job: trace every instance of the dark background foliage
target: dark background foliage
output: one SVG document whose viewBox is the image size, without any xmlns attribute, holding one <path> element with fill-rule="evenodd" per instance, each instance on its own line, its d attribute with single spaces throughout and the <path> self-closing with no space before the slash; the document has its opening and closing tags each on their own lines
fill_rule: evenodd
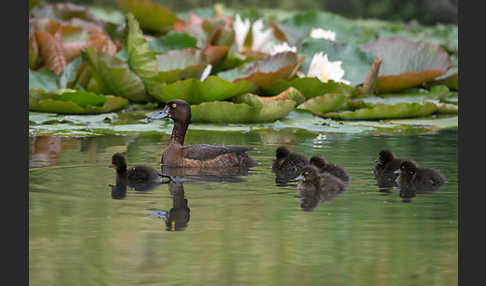
<svg viewBox="0 0 486 286">
<path fill-rule="evenodd" d="M 376 18 L 384 20 L 409 22 L 407 21 L 417 20 L 420 24 L 431 25 L 439 23 L 448 23 L 457 24 L 457 0 L 409 0 L 405 1 L 401 0 L 323 0 L 319 1 L 311 0 L 217 0 L 154 0 L 157 2 L 177 12 L 203 7 L 213 6 L 214 4 L 221 3 L 228 7 L 241 9 L 242 8 L 277 8 L 291 10 L 314 10 L 316 9 L 330 11 L 351 18 Z M 87 5 L 94 4 L 110 7 L 116 7 L 115 0 L 75 0 L 70 2 Z M 67 2 L 65 0 L 50 0 L 49 3 Z"/>
</svg>

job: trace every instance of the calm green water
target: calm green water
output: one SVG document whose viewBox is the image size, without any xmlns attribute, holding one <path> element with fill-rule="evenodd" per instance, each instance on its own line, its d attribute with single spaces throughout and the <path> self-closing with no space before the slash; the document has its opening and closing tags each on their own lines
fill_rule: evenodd
<svg viewBox="0 0 486 286">
<path fill-rule="evenodd" d="M 164 221 L 153 215 L 160 211 L 169 211 L 182 200 L 180 194 L 172 196 L 168 185 L 162 185 L 143 193 L 129 188 L 123 199 L 113 199 L 110 184 L 115 184 L 115 172 L 108 167 L 114 152 L 126 152 L 129 166 L 144 164 L 156 167 L 170 136 L 163 134 L 78 138 L 42 137 L 31 138 L 29 191 L 29 285 L 339 285 L 458 285 L 458 186 L 457 131 L 445 131 L 435 134 L 412 136 L 330 135 L 317 138 L 317 134 L 281 130 L 244 133 L 189 131 L 185 144 L 213 143 L 251 145 L 256 149 L 248 153 L 261 164 L 246 175 L 217 181 L 217 177 L 187 177 L 181 186 L 190 212 L 190 218 L 184 231 L 168 231 Z M 280 143 L 306 155 L 321 154 L 347 169 L 352 179 L 347 190 L 333 200 L 320 204 L 312 213 L 301 210 L 295 185 L 280 187 L 275 185 L 275 178 L 270 169 L 275 149 Z M 372 165 L 381 147 L 388 147 L 400 156 L 415 159 L 420 165 L 438 169 L 449 181 L 437 194 L 419 194 L 408 203 L 403 202 L 396 188 L 390 193 L 379 192 L 372 174 Z"/>
</svg>

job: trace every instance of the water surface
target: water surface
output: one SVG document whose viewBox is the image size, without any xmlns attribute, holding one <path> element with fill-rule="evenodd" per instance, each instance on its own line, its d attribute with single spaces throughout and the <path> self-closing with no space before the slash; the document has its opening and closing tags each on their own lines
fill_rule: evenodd
<svg viewBox="0 0 486 286">
<path fill-rule="evenodd" d="M 128 188 L 122 194 L 111 191 L 116 182 L 114 170 L 108 167 L 114 152 L 126 152 L 129 166 L 144 164 L 156 167 L 170 136 L 164 134 L 145 134 L 122 136 L 104 136 L 88 138 L 31 137 L 29 180 L 29 275 L 30 285 L 288 285 L 458 285 L 458 205 L 457 130 L 416 136 L 322 135 L 300 131 L 274 131 L 224 132 L 189 131 L 185 144 L 212 143 L 242 145 L 250 145 L 256 148 L 248 153 L 262 164 L 250 170 L 246 176 L 228 177 L 187 177 L 180 185 L 161 185 L 149 191 L 138 191 Z M 295 184 L 277 187 L 270 167 L 276 147 L 282 144 L 308 156 L 319 154 L 347 169 L 352 179 L 347 190 L 329 202 L 321 202 L 312 212 L 302 211 Z M 409 199 L 401 198 L 396 188 L 388 192 L 380 192 L 372 174 L 372 165 L 382 147 L 390 148 L 397 155 L 414 159 L 421 165 L 438 169 L 449 181 L 435 194 L 419 194 Z M 163 219 L 170 214 L 179 215 L 182 231 L 172 231 Z"/>
</svg>

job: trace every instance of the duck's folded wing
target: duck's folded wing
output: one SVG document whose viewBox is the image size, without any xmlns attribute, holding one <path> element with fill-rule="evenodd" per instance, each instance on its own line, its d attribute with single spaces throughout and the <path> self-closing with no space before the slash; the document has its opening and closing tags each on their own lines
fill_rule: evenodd
<svg viewBox="0 0 486 286">
<path fill-rule="evenodd" d="M 228 153 L 238 153 L 240 154 L 253 149 L 253 147 L 243 146 L 222 145 L 218 144 L 201 144 L 199 145 L 195 145 L 185 146 L 182 148 L 183 152 L 183 157 L 186 158 L 198 160 L 207 160 L 215 158 L 220 155 Z"/>
</svg>

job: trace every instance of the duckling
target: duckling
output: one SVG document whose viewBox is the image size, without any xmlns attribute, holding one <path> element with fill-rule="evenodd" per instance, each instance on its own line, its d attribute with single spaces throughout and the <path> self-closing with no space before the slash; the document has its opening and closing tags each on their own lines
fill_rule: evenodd
<svg viewBox="0 0 486 286">
<path fill-rule="evenodd" d="M 312 165 L 306 165 L 301 171 L 301 175 L 295 179 L 300 181 L 297 187 L 301 194 L 304 192 L 311 192 L 323 194 L 323 192 L 325 196 L 329 194 L 334 194 L 342 192 L 345 188 L 345 184 L 342 180 L 335 176 L 329 173 L 320 173 L 318 168 Z"/>
<path fill-rule="evenodd" d="M 309 162 L 307 158 L 303 155 L 295 153 L 289 151 L 289 149 L 283 146 L 281 146 L 276 149 L 276 158 L 273 159 L 272 167 L 272 171 L 277 174 L 277 183 L 285 183 L 297 177 L 304 166 L 306 166 Z"/>
<path fill-rule="evenodd" d="M 150 183 L 162 183 L 163 181 L 162 177 L 166 177 L 170 179 L 170 176 L 165 176 L 161 174 L 155 169 L 151 167 L 141 165 L 137 166 L 127 169 L 127 162 L 125 156 L 121 153 L 115 153 L 112 157 L 112 164 L 108 167 L 112 168 L 116 168 L 117 178 L 122 178 L 128 180 L 129 185 L 137 184 Z"/>
<path fill-rule="evenodd" d="M 333 175 L 338 178 L 345 183 L 349 182 L 349 177 L 346 171 L 341 167 L 336 164 L 330 163 L 323 157 L 321 156 L 313 156 L 310 160 L 310 164 L 316 166 L 319 170 L 320 173 L 326 172 Z"/>
<path fill-rule="evenodd" d="M 396 182 L 400 188 L 413 189 L 419 192 L 430 192 L 435 191 L 446 182 L 444 177 L 440 173 L 435 170 L 430 168 L 418 167 L 413 161 L 409 160 L 404 160 L 400 165 L 399 170 L 395 171 L 398 175 Z"/>
<path fill-rule="evenodd" d="M 184 146 L 184 140 L 191 118 L 191 109 L 189 104 L 183 100 L 177 99 L 169 101 L 162 111 L 154 113 L 148 119 L 153 120 L 168 117 L 174 121 L 174 125 L 169 144 L 163 153 L 160 164 L 172 167 L 218 168 L 233 167 L 237 166 L 250 168 L 259 164 L 244 152 L 254 149 L 252 147 L 240 146 L 233 146 L 217 144 L 203 144 L 188 146 Z"/>
<path fill-rule="evenodd" d="M 392 187 L 396 185 L 395 181 L 399 174 L 393 173 L 400 168 L 400 164 L 404 160 L 400 158 L 395 158 L 393 154 L 390 150 L 386 149 L 382 149 L 379 153 L 379 159 L 375 160 L 375 164 L 373 168 L 373 173 L 377 182 L 380 187 Z"/>
</svg>

